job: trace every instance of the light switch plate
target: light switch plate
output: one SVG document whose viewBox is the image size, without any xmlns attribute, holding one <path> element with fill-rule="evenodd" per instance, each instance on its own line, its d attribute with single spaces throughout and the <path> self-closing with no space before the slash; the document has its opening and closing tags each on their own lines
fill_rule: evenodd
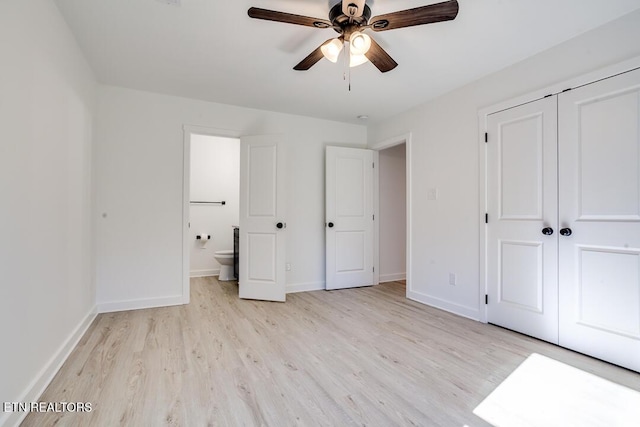
<svg viewBox="0 0 640 427">
<path fill-rule="evenodd" d="M 427 191 L 427 200 L 437 200 L 438 196 L 438 189 L 436 188 L 429 188 Z"/>
</svg>

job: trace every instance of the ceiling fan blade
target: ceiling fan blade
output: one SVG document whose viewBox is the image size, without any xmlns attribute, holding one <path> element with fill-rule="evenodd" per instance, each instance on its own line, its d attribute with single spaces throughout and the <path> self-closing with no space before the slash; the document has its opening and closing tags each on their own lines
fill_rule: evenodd
<svg viewBox="0 0 640 427">
<path fill-rule="evenodd" d="M 332 26 L 331 22 L 327 20 L 315 18 L 299 15 L 252 7 L 248 11 L 248 15 L 252 18 L 280 22 L 314 27 L 317 28 L 331 28 Z"/>
<path fill-rule="evenodd" d="M 377 67 L 380 71 L 384 73 L 392 70 L 398 65 L 382 47 L 372 38 L 371 41 L 371 45 L 369 49 L 365 54 L 368 60 Z"/>
<path fill-rule="evenodd" d="M 457 0 L 450 0 L 444 2 L 415 8 L 391 13 L 374 17 L 370 21 L 369 25 L 375 31 L 382 31 L 400 28 L 452 20 L 456 18 L 459 8 Z"/>
<path fill-rule="evenodd" d="M 347 16 L 351 16 L 355 18 L 362 16 L 366 0 L 342 0 L 342 12 Z M 354 12 L 352 15 L 352 11 Z"/>
<path fill-rule="evenodd" d="M 309 69 L 324 57 L 324 56 L 320 48 L 325 44 L 329 42 L 334 39 L 329 39 L 321 44 L 319 47 L 312 52 L 304 59 L 293 68 L 294 70 L 301 71 L 305 71 Z"/>
</svg>

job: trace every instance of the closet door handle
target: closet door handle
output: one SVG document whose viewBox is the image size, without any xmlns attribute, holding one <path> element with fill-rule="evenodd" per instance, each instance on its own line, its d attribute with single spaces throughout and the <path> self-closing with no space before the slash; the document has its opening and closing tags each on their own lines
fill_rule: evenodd
<svg viewBox="0 0 640 427">
<path fill-rule="evenodd" d="M 553 234 L 554 230 L 550 227 L 546 227 L 542 229 L 542 234 L 548 236 Z"/>
<path fill-rule="evenodd" d="M 563 228 L 558 232 L 563 236 L 571 236 L 572 234 L 572 230 L 569 228 Z"/>
<path fill-rule="evenodd" d="M 285 224 L 281 222 L 278 222 L 276 225 L 277 228 L 280 229 L 281 229 L 285 227 Z"/>
<path fill-rule="evenodd" d="M 333 228 L 334 227 L 334 223 L 333 222 L 330 222 L 326 225 L 330 228 Z"/>
</svg>

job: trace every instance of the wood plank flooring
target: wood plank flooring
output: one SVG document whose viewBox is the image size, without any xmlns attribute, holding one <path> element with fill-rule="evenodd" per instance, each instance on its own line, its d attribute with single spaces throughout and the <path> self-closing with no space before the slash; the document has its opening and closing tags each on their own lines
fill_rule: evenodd
<svg viewBox="0 0 640 427">
<path fill-rule="evenodd" d="M 539 353 L 640 391 L 639 374 L 503 329 L 469 320 L 405 299 L 404 283 L 392 282 L 368 288 L 288 294 L 286 304 L 239 300 L 235 282 L 218 283 L 214 278 L 198 278 L 191 281 L 192 302 L 188 305 L 99 315 L 39 401 L 92 402 L 91 413 L 29 413 L 22 426 L 271 426 L 488 426 L 471 411 L 532 352 Z"/>
</svg>

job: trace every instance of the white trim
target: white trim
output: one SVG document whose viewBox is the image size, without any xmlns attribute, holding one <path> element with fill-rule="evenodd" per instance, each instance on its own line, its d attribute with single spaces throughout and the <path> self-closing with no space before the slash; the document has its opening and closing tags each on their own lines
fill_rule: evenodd
<svg viewBox="0 0 640 427">
<path fill-rule="evenodd" d="M 220 272 L 220 271 L 219 267 L 218 269 L 212 269 L 194 270 L 190 271 L 190 278 L 203 277 L 218 276 Z"/>
<path fill-rule="evenodd" d="M 64 363 L 75 348 L 96 317 L 98 308 L 94 306 L 73 331 L 30 383 L 21 397 L 15 400 L 18 402 L 37 402 Z M 0 413 L 0 426 L 7 426 L 11 425 L 18 426 L 24 419 L 29 412 L 8 412 L 6 413 Z M 5 401 L 12 400 L 7 395 Z M 3 369 L 10 369 L 6 365 Z"/>
<path fill-rule="evenodd" d="M 190 141 L 192 132 L 185 126 L 183 126 L 183 205 L 182 228 L 183 245 L 182 250 L 182 276 L 183 280 L 182 293 L 182 300 L 183 304 L 188 304 L 190 300 L 190 283 L 189 279 L 190 261 L 190 244 L 189 240 L 190 218 L 190 155 L 191 145 Z"/>
<path fill-rule="evenodd" d="M 184 124 L 183 127 L 183 197 L 182 234 L 183 238 L 182 253 L 182 304 L 188 304 L 190 300 L 190 246 L 189 233 L 190 211 L 190 164 L 191 134 L 233 138 L 241 138 L 240 131 Z M 119 309 L 115 309 L 110 311 L 119 311 Z M 115 303 L 118 308 L 119 303 Z M 145 307 L 135 307 L 138 308 L 147 308 Z"/>
<path fill-rule="evenodd" d="M 411 132 L 390 138 L 383 140 L 368 147 L 371 149 L 377 151 L 379 151 L 396 146 L 406 142 L 411 139 Z"/>
<path fill-rule="evenodd" d="M 409 132 L 404 134 L 387 139 L 373 144 L 369 148 L 375 151 L 380 151 L 404 143 L 406 152 L 405 162 L 406 176 L 406 245 L 406 274 L 404 280 L 406 280 L 406 295 L 409 299 L 412 281 L 411 276 L 412 244 L 412 235 L 411 231 L 413 227 L 412 220 L 412 189 L 411 170 L 412 148 L 412 134 Z M 379 259 L 379 221 L 374 228 L 374 241 L 376 245 L 374 249 L 374 254 L 377 254 L 377 259 Z M 376 188 L 374 193 L 377 197 L 380 188 Z M 378 172 L 375 170 L 376 177 Z"/>
<path fill-rule="evenodd" d="M 405 280 L 406 278 L 406 273 L 402 272 L 404 273 L 396 273 L 380 275 L 380 283 L 390 282 L 397 281 Z"/>
<path fill-rule="evenodd" d="M 576 88 L 582 86 L 632 70 L 640 67 L 640 56 L 634 58 L 581 75 L 528 93 L 523 95 L 500 102 L 480 109 L 478 115 L 481 119 L 490 114 L 530 102 L 544 97 L 550 94 L 556 94 L 570 88 Z"/>
<path fill-rule="evenodd" d="M 375 220 L 373 226 L 373 264 L 374 268 L 373 275 L 373 285 L 378 285 L 380 282 L 380 248 L 379 237 L 380 205 L 379 190 L 380 192 L 379 169 L 379 151 L 372 150 L 374 164 L 373 177 L 373 210 Z"/>
<path fill-rule="evenodd" d="M 406 222 L 407 226 L 406 233 L 406 246 L 405 250 L 406 254 L 406 281 L 407 297 L 409 296 L 408 291 L 411 287 L 413 282 L 412 277 L 412 249 L 413 245 L 412 238 L 412 231 L 413 227 L 412 218 L 412 181 L 411 177 L 412 171 L 412 134 L 410 133 L 404 135 L 405 141 L 406 159 L 405 163 L 406 173 Z"/>
<path fill-rule="evenodd" d="M 105 313 L 123 311 L 161 307 L 179 305 L 185 304 L 183 295 L 174 295 L 176 296 L 171 296 L 155 298 L 141 299 L 121 301 L 98 304 L 98 313 Z"/>
<path fill-rule="evenodd" d="M 478 321 L 480 313 L 477 308 L 462 305 L 446 300 L 434 297 L 424 294 L 412 291 L 407 291 L 407 298 L 457 315 Z"/>
<path fill-rule="evenodd" d="M 540 99 L 551 94 L 556 94 L 570 88 L 575 88 L 640 68 L 640 56 L 602 68 L 546 87 L 541 89 L 482 108 L 478 112 L 479 169 L 479 204 L 480 232 L 479 241 L 480 245 L 479 262 L 480 270 L 479 274 L 478 311 L 480 321 L 486 323 L 488 318 L 487 307 L 484 302 L 488 284 L 487 275 L 487 225 L 484 220 L 488 205 L 487 192 L 486 145 L 484 141 L 487 125 L 488 115 Z"/>
<path fill-rule="evenodd" d="M 286 285 L 285 291 L 287 294 L 292 293 L 305 292 L 310 291 L 325 290 L 326 285 L 324 281 L 322 282 L 312 282 Z"/>
<path fill-rule="evenodd" d="M 478 196 L 478 204 L 479 210 L 478 214 L 480 219 L 479 230 L 479 272 L 478 303 L 479 321 L 487 324 L 488 318 L 487 307 L 484 303 L 488 285 L 487 276 L 487 242 L 486 238 L 488 225 L 486 223 L 485 219 L 488 207 L 487 194 L 487 144 L 484 139 L 487 131 L 487 115 L 478 119 L 478 148 L 479 174 L 478 185 L 479 189 Z"/>
</svg>

